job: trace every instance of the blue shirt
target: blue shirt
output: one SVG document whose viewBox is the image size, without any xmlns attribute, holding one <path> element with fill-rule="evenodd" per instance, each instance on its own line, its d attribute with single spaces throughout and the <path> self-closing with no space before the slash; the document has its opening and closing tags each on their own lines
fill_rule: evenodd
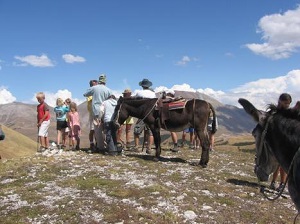
<svg viewBox="0 0 300 224">
<path fill-rule="evenodd" d="M 103 102 L 110 96 L 112 95 L 112 91 L 107 87 L 105 85 L 100 84 L 90 87 L 84 95 L 84 97 L 92 96 L 92 108 L 94 116 L 99 116 L 100 114 L 100 107 Z"/>
<path fill-rule="evenodd" d="M 69 113 L 69 107 L 65 106 L 57 106 L 54 109 L 55 114 L 56 112 L 56 120 L 59 121 L 66 121 L 66 115 L 68 111 Z"/>
</svg>

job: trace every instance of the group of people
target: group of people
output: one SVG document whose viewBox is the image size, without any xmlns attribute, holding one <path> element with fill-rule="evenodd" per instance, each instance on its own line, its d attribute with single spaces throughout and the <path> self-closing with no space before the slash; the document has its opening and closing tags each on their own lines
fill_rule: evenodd
<svg viewBox="0 0 300 224">
<path fill-rule="evenodd" d="M 65 100 L 65 101 L 59 97 L 56 101 L 56 106 L 54 109 L 56 116 L 56 128 L 57 132 L 56 145 L 58 149 L 66 149 L 67 139 L 69 140 L 69 150 L 80 150 L 80 137 L 81 131 L 79 114 L 77 110 L 77 105 L 75 102 L 71 102 L 71 99 L 69 98 Z M 45 95 L 42 91 L 36 94 L 37 101 L 39 102 L 37 109 L 37 118 L 38 136 L 38 140 L 41 146 L 37 149 L 39 153 L 48 149 L 49 145 L 48 130 L 50 126 L 50 111 L 49 107 L 45 101 Z"/>
<path fill-rule="evenodd" d="M 101 74 L 98 81 L 96 80 L 90 80 L 89 84 L 90 86 L 83 95 L 87 98 L 87 109 L 89 112 L 89 124 L 90 132 L 89 130 L 90 152 L 105 152 L 110 155 L 116 155 L 121 153 L 124 144 L 126 149 L 138 151 L 140 146 L 140 136 L 143 131 L 144 133 L 144 143 L 143 145 L 146 149 L 146 153 L 151 153 L 151 146 L 153 145 L 154 139 L 149 128 L 141 119 L 137 120 L 133 130 L 133 139 L 134 145 L 131 145 L 132 132 L 132 128 L 134 121 L 132 117 L 129 117 L 120 128 L 116 130 L 112 120 L 114 109 L 117 103 L 116 98 L 106 84 L 107 79 L 105 74 Z M 152 83 L 149 79 L 144 79 L 138 83 L 143 88 L 142 89 L 135 91 L 134 97 L 149 98 L 158 98 L 152 88 Z M 171 151 L 176 152 L 178 151 L 178 138 L 176 132 L 170 132 L 174 145 Z M 208 130 L 211 142 L 213 145 L 213 134 L 210 132 L 212 123 L 212 117 L 209 118 Z M 125 89 L 123 93 L 122 92 L 124 98 L 133 97 L 132 93 L 130 89 Z M 200 141 L 193 137 L 190 143 L 195 145 L 194 148 L 200 148 Z M 175 97 L 175 92 L 171 90 L 166 90 L 166 97 Z M 122 134 L 125 129 L 125 142 L 122 138 Z M 183 133 L 183 138 L 185 135 L 185 130 Z M 211 149 L 214 147 L 211 144 Z"/>
<path fill-rule="evenodd" d="M 133 139 L 134 145 L 131 145 L 132 132 L 132 128 L 134 121 L 132 117 L 128 118 L 121 127 L 117 130 L 113 123 L 112 118 L 117 103 L 116 98 L 111 89 L 106 86 L 107 78 L 105 74 L 101 74 L 98 80 L 90 80 L 88 89 L 83 95 L 87 100 L 87 109 L 89 113 L 89 130 L 90 152 L 101 152 L 110 155 L 117 155 L 122 152 L 123 144 L 127 149 L 134 150 L 138 150 L 140 143 L 140 135 L 144 130 L 144 145 L 146 148 L 146 153 L 151 153 L 151 147 L 154 141 L 152 133 L 142 120 L 137 121 L 133 130 Z M 80 118 L 76 103 L 69 98 L 64 101 L 62 98 L 58 98 L 54 110 L 56 117 L 56 128 L 57 132 L 56 145 L 58 149 L 67 149 L 67 144 L 69 144 L 69 150 L 80 150 L 80 133 L 81 135 Z M 50 116 L 49 107 L 45 102 L 45 93 L 39 92 L 36 97 L 39 104 L 37 107 L 37 120 L 38 134 L 40 146 L 38 151 L 42 152 L 49 148 L 48 130 L 50 126 Z M 143 88 L 135 92 L 134 96 L 144 98 L 157 98 L 156 93 L 151 89 L 152 83 L 149 79 L 144 79 L 138 83 Z M 193 128 L 189 128 L 191 138 L 190 139 L 191 148 L 199 148 L 200 143 L 193 131 Z M 176 132 L 170 132 L 174 145 L 171 151 L 178 152 L 178 138 Z M 132 93 L 130 89 L 125 89 L 123 93 L 123 98 L 131 97 Z M 175 93 L 171 90 L 166 90 L 166 97 L 173 98 Z M 209 136 L 213 145 L 213 136 L 210 131 L 212 119 L 208 126 Z M 182 136 L 183 141 L 181 146 L 184 146 L 185 141 L 185 137 L 187 130 L 184 130 Z M 125 141 L 122 140 L 122 134 L 125 129 Z M 211 149 L 214 147 L 211 144 Z"/>
<path fill-rule="evenodd" d="M 122 142 L 122 132 L 125 126 L 126 140 L 126 147 L 131 148 L 130 142 L 131 138 L 131 130 L 134 122 L 132 117 L 129 117 L 125 122 L 123 126 L 117 130 L 112 120 L 113 113 L 117 104 L 116 97 L 106 85 L 106 74 L 101 74 L 98 81 L 96 80 L 90 80 L 90 88 L 83 94 L 87 99 L 87 108 L 89 112 L 89 126 L 90 130 L 89 134 L 90 148 L 91 152 L 101 152 L 110 155 L 117 155 L 121 153 L 123 147 L 118 143 Z M 135 97 L 151 98 L 156 98 L 156 95 L 154 91 L 150 89 L 152 82 L 147 79 L 143 79 L 139 84 L 143 89 L 136 92 Z M 134 131 L 134 140 L 136 149 L 139 145 L 139 139 L 140 131 Z M 153 137 L 149 129 L 145 130 L 148 134 L 149 138 L 147 152 L 148 152 L 149 148 L 153 142 Z M 123 93 L 123 97 L 131 97 L 132 93 L 130 89 L 125 89 Z M 141 126 L 145 124 L 141 121 L 136 122 Z M 141 132 L 145 128 L 140 128 Z"/>
</svg>

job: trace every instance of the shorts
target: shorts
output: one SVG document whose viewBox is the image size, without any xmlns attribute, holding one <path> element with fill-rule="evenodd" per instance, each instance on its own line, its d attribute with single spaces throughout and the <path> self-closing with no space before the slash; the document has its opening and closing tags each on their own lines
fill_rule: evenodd
<svg viewBox="0 0 300 224">
<path fill-rule="evenodd" d="M 68 127 L 68 125 L 66 121 L 57 121 L 57 126 L 56 130 L 62 130 Z"/>
<path fill-rule="evenodd" d="M 89 126 L 90 130 L 94 130 L 95 126 L 94 125 L 94 121 L 93 123 L 94 119 L 93 115 L 90 114 L 89 117 Z"/>
<path fill-rule="evenodd" d="M 208 120 L 208 124 L 207 128 L 208 132 L 212 132 L 212 128 L 213 118 L 211 117 L 210 116 Z M 216 116 L 216 122 L 215 131 L 217 131 L 218 127 L 218 121 Z"/>
<path fill-rule="evenodd" d="M 125 124 L 133 124 L 134 122 L 133 117 L 128 117 L 124 123 Z"/>
<path fill-rule="evenodd" d="M 185 133 L 194 133 L 194 128 L 187 128 L 182 131 Z"/>
<path fill-rule="evenodd" d="M 134 134 L 136 135 L 140 135 L 144 130 L 149 132 L 150 136 L 152 136 L 152 131 L 151 133 L 150 129 L 142 120 L 138 120 L 135 126 L 134 127 Z"/>
<path fill-rule="evenodd" d="M 46 121 L 43 121 L 40 127 L 39 128 L 38 132 L 38 136 L 44 137 L 48 137 L 48 130 L 50 126 L 50 120 Z"/>
</svg>

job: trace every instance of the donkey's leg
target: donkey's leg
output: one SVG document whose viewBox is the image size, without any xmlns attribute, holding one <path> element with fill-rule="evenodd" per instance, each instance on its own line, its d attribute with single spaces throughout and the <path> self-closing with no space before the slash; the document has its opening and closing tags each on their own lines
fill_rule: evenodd
<svg viewBox="0 0 300 224">
<path fill-rule="evenodd" d="M 300 212 L 300 194 L 299 189 L 298 189 L 293 177 L 291 176 L 288 181 L 288 188 L 291 198 L 295 205 L 298 212 Z"/>
<path fill-rule="evenodd" d="M 160 147 L 161 142 L 160 129 L 158 128 L 154 128 L 156 129 L 152 130 L 152 135 L 153 133 L 154 140 L 156 151 L 155 160 L 158 160 L 160 158 L 161 150 L 161 145 Z"/>
<path fill-rule="evenodd" d="M 201 145 L 202 149 L 201 160 L 200 158 L 199 165 L 200 165 L 204 168 L 208 166 L 207 165 L 209 161 L 209 145 L 210 147 L 209 139 L 207 131 L 202 131 L 196 130 L 198 137 L 200 140 Z"/>
</svg>

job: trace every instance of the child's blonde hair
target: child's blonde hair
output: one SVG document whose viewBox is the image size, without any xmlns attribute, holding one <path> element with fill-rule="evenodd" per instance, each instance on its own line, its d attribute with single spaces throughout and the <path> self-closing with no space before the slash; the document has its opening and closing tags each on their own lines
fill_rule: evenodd
<svg viewBox="0 0 300 224">
<path fill-rule="evenodd" d="M 36 98 L 39 99 L 45 99 L 45 94 L 43 92 L 39 92 L 36 94 Z"/>
<path fill-rule="evenodd" d="M 70 110 L 73 109 L 76 111 L 77 111 L 77 104 L 75 102 L 71 102 L 70 105 Z"/>
<path fill-rule="evenodd" d="M 57 106 L 61 106 L 64 105 L 64 102 L 62 98 L 57 98 L 56 103 Z"/>
</svg>

